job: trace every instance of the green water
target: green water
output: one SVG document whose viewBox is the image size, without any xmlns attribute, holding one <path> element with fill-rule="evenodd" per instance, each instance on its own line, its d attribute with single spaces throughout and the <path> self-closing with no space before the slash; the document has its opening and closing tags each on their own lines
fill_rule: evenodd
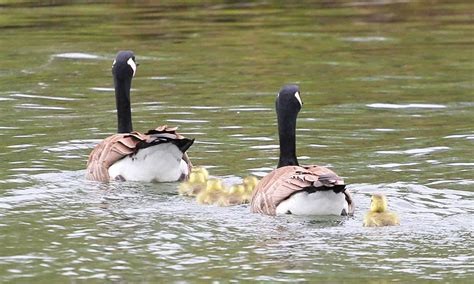
<svg viewBox="0 0 474 284">
<path fill-rule="evenodd" d="M 375 282 L 424 280 L 463 281 L 474 278 L 474 178 L 473 174 L 474 112 L 474 9 L 470 0 L 456 1 L 334 1 L 262 2 L 162 1 L 158 4 L 68 4 L 64 1 L 52 1 L 40 6 L 26 1 L 0 1 L 0 244 L 0 281 L 39 282 L 74 282 L 82 280 L 138 282 L 281 281 L 351 281 L 361 279 Z M 204 206 L 176 194 L 176 184 L 94 183 L 83 178 L 87 156 L 96 143 L 116 130 L 111 65 L 117 50 L 132 49 L 140 65 L 133 82 L 132 99 L 134 127 L 142 132 L 161 124 L 177 125 L 182 133 L 197 140 L 189 152 L 194 164 L 207 167 L 212 174 L 231 181 L 248 174 L 262 176 L 276 166 L 278 155 L 274 101 L 278 88 L 287 83 L 299 83 L 304 104 L 298 120 L 297 145 L 300 163 L 330 166 L 348 182 L 358 208 L 353 219 L 284 216 L 270 217 L 251 214 L 247 206 L 222 207 Z M 391 209 L 398 212 L 403 223 L 398 227 L 368 229 L 360 226 L 372 192 L 386 192 Z"/>
</svg>

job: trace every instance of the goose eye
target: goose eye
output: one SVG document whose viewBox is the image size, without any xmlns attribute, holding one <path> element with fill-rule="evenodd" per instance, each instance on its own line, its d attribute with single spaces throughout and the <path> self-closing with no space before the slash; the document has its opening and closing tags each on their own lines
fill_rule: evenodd
<svg viewBox="0 0 474 284">
<path fill-rule="evenodd" d="M 300 104 L 301 107 L 303 104 L 303 103 L 300 97 L 299 92 L 296 92 L 295 95 L 296 98 Z"/>
<path fill-rule="evenodd" d="M 133 59 L 134 58 L 129 58 L 129 60 L 127 62 L 128 65 L 132 68 L 133 72 L 133 76 L 135 76 L 136 70 L 136 64 Z"/>
</svg>

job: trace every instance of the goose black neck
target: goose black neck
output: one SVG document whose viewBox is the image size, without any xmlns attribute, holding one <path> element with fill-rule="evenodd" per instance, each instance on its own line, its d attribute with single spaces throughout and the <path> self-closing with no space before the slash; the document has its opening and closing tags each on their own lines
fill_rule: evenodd
<svg viewBox="0 0 474 284">
<path fill-rule="evenodd" d="M 129 133 L 133 131 L 131 111 L 130 93 L 131 85 L 131 78 L 120 79 L 114 76 L 114 81 L 116 102 L 117 116 L 118 126 L 117 133 Z"/>
<path fill-rule="evenodd" d="M 279 159 L 278 168 L 286 166 L 299 165 L 297 160 L 296 153 L 296 127 L 297 113 L 292 113 L 277 111 L 278 125 L 279 136 L 280 150 L 280 155 Z"/>
</svg>

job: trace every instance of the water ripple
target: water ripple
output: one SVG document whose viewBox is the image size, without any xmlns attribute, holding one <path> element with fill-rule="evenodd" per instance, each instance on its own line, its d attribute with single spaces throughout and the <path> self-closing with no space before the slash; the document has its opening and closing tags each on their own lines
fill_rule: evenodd
<svg viewBox="0 0 474 284">
<path fill-rule="evenodd" d="M 269 217 L 249 213 L 249 206 L 221 207 L 197 205 L 192 199 L 176 195 L 175 190 L 166 185 L 146 185 L 135 183 L 114 183 L 108 184 L 90 183 L 95 189 L 86 189 L 83 182 L 71 180 L 65 189 L 64 180 L 80 173 L 38 175 L 37 179 L 45 184 L 43 189 L 34 188 L 11 192 L 13 199 L 0 198 L 0 204 L 7 203 L 18 209 L 9 211 L 2 218 L 3 222 L 10 222 L 10 217 L 20 214 L 28 218 L 22 220 L 27 223 L 30 215 L 44 215 L 41 219 L 50 234 L 58 235 L 57 241 L 50 242 L 36 254 L 1 256 L 0 263 L 27 274 L 33 274 L 33 266 L 47 265 L 53 270 L 83 279 L 111 279 L 115 271 L 134 271 L 139 273 L 145 269 L 162 269 L 166 267 L 165 274 L 178 277 L 184 271 L 198 277 L 211 276 L 225 268 L 229 275 L 237 273 L 240 280 L 272 279 L 272 275 L 280 275 L 277 279 L 288 277 L 288 281 L 305 281 L 315 273 L 329 273 L 341 273 L 347 265 L 364 269 L 371 267 L 370 274 L 389 269 L 398 273 L 418 276 L 424 279 L 436 278 L 445 271 L 455 269 L 461 274 L 473 270 L 472 257 L 464 252 L 472 243 L 467 241 L 474 231 L 466 222 L 474 211 L 471 205 L 474 200 L 474 193 L 449 190 L 441 191 L 409 183 L 378 184 L 355 184 L 351 186 L 358 209 L 354 218 L 326 218 L 290 216 Z M 361 227 L 363 213 L 369 206 L 370 194 L 382 191 L 388 196 L 390 209 L 399 213 L 402 223 L 400 227 L 366 228 Z M 123 256 L 123 250 L 135 257 L 151 257 L 151 261 L 143 267 L 136 267 Z M 341 257 L 338 267 L 324 261 L 335 254 Z M 411 256 L 401 258 L 385 257 L 404 250 Z M 35 201 L 44 206 L 27 208 L 24 203 Z M 436 254 L 426 252 L 425 247 L 437 246 Z M 69 255 L 60 265 L 55 261 L 63 255 Z M 80 244 L 86 245 L 84 249 L 70 249 Z M 92 265 L 96 262 L 103 263 L 99 268 Z M 88 222 L 97 223 L 92 228 Z M 57 212 L 56 207 L 64 208 Z"/>
<path fill-rule="evenodd" d="M 342 40 L 352 42 L 380 42 L 391 41 L 394 39 L 380 36 L 367 36 L 365 37 L 348 37 L 342 38 Z"/>
<path fill-rule="evenodd" d="M 85 53 L 75 52 L 71 52 L 73 53 L 64 53 L 54 54 L 53 56 L 57 58 L 74 59 L 100 59 L 101 57 L 97 55 Z"/>
<path fill-rule="evenodd" d="M 416 103 L 410 104 L 399 104 L 379 103 L 375 103 L 366 105 L 371 108 L 394 109 L 408 109 L 412 108 L 431 109 L 437 109 L 446 108 L 446 106 L 445 105 L 433 104 L 423 104 L 419 103 L 415 104 Z"/>
<path fill-rule="evenodd" d="M 419 156 L 431 154 L 436 152 L 445 151 L 446 151 L 452 148 L 445 146 L 437 146 L 435 147 L 431 147 L 414 149 L 402 150 L 388 150 L 378 151 L 375 153 L 384 154 L 404 154 L 416 156 Z"/>
<path fill-rule="evenodd" d="M 15 105 L 15 108 L 24 109 L 43 110 L 69 110 L 70 108 L 55 106 L 46 106 L 38 104 L 26 103 L 25 104 L 21 104 Z"/>
<path fill-rule="evenodd" d="M 469 140 L 474 140 L 474 134 L 456 134 L 452 135 L 449 135 L 444 137 L 444 138 L 449 139 L 454 139 L 461 138 Z"/>
<path fill-rule="evenodd" d="M 16 98 L 24 98 L 43 99 L 50 100 L 69 101 L 74 101 L 78 100 L 78 98 L 62 97 L 54 96 L 50 96 L 34 95 L 28 94 L 14 93 L 16 94 L 12 94 L 9 96 Z"/>
</svg>

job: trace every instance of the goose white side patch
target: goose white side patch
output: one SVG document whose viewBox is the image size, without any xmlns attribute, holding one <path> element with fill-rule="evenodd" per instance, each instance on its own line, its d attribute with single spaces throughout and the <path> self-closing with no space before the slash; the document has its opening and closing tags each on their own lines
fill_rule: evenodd
<svg viewBox="0 0 474 284">
<path fill-rule="evenodd" d="M 128 65 L 132 68 L 133 72 L 133 76 L 135 76 L 136 70 L 136 64 L 132 58 L 129 58 L 129 60 L 127 62 Z"/>
<path fill-rule="evenodd" d="M 112 65 L 112 69 L 116 63 L 116 60 L 114 60 Z"/>
<path fill-rule="evenodd" d="M 303 104 L 302 101 L 300 97 L 299 92 L 296 92 L 295 95 L 296 98 L 302 107 Z"/>
<path fill-rule="evenodd" d="M 163 143 L 143 149 L 141 149 L 134 155 L 125 157 L 112 165 L 108 170 L 111 180 L 113 180 L 119 175 L 128 181 L 155 182 L 170 182 L 177 181 L 184 174 L 188 175 L 188 168 L 186 163 L 182 159 L 183 153 L 179 150 L 177 146 L 171 143 Z"/>
<path fill-rule="evenodd" d="M 313 193 L 303 192 L 299 192 L 294 194 L 289 198 L 279 204 L 276 209 L 276 214 L 286 214 L 288 211 L 296 215 L 340 215 L 343 209 L 348 213 L 348 204 L 343 193 L 335 193 L 331 190 L 327 191 L 318 191 Z"/>
</svg>

